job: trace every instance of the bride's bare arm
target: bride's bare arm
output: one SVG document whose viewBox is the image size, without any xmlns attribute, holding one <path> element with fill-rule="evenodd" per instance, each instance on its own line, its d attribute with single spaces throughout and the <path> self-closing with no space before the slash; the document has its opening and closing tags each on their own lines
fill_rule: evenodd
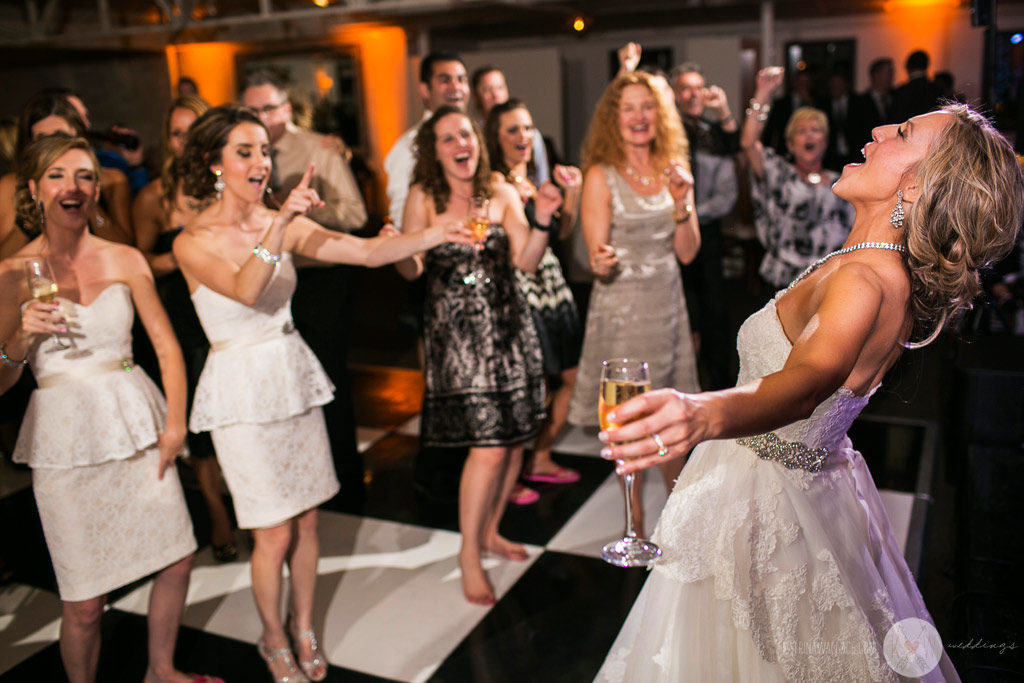
<svg viewBox="0 0 1024 683">
<path fill-rule="evenodd" d="M 620 472 L 636 471 L 684 455 L 700 442 L 708 439 L 731 438 L 767 432 L 806 417 L 849 378 L 876 328 L 884 296 L 878 281 L 863 264 L 850 264 L 839 269 L 820 285 L 824 289 L 820 301 L 795 340 L 784 367 L 779 371 L 733 389 L 695 394 L 686 394 L 670 389 L 657 390 L 632 399 L 609 416 L 612 421 L 625 424 L 602 435 L 608 446 L 602 454 L 609 458 L 631 458 L 618 468 Z M 660 456 L 651 434 L 659 434 L 668 449 L 668 455 Z M 885 368 L 873 368 L 877 373 Z"/>
</svg>

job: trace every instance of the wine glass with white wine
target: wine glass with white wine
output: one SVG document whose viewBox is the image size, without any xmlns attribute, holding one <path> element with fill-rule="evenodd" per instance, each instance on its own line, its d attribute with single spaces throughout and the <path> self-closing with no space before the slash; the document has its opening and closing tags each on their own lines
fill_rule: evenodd
<svg viewBox="0 0 1024 683">
<path fill-rule="evenodd" d="M 651 387 L 647 363 L 641 360 L 623 359 L 604 360 L 602 364 L 599 399 L 599 420 L 602 431 L 622 425 L 608 420 L 608 414 L 621 404 L 636 396 L 649 391 Z M 601 555 L 606 562 L 621 567 L 646 567 L 662 555 L 660 548 L 650 540 L 638 537 L 636 533 L 633 516 L 634 473 L 623 474 L 625 499 L 626 533 L 623 538 L 609 543 L 602 548 Z"/>
<path fill-rule="evenodd" d="M 476 196 L 469 199 L 469 210 L 467 220 L 468 226 L 472 232 L 474 241 L 473 250 L 474 269 L 463 277 L 464 284 L 469 285 L 486 284 L 490 280 L 480 266 L 480 253 L 484 248 L 489 229 L 489 200 L 485 197 Z"/>
<path fill-rule="evenodd" d="M 58 285 L 52 274 L 52 270 L 46 257 L 34 256 L 25 259 L 25 270 L 29 292 L 34 299 L 46 303 L 53 302 L 58 292 Z M 59 334 L 54 334 L 53 338 L 57 348 L 62 349 L 70 348 L 70 344 Z"/>
</svg>

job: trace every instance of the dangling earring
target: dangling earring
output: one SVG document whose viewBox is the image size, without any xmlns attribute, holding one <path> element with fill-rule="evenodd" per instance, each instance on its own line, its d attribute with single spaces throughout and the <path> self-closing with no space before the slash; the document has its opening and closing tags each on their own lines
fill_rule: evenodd
<svg viewBox="0 0 1024 683">
<path fill-rule="evenodd" d="M 225 182 L 221 179 L 222 171 L 218 169 L 218 170 L 213 171 L 216 179 L 213 185 L 218 200 L 221 199 L 223 191 L 225 188 Z"/>
<path fill-rule="evenodd" d="M 897 191 L 897 202 L 890 215 L 890 222 L 895 229 L 901 229 L 903 226 L 905 216 L 903 202 L 903 192 L 901 189 Z"/>
</svg>

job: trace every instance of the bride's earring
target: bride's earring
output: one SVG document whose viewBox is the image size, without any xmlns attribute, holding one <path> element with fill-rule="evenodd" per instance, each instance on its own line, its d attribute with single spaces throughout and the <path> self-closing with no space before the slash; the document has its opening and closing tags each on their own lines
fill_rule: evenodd
<svg viewBox="0 0 1024 683">
<path fill-rule="evenodd" d="M 890 222 L 895 229 L 901 229 L 903 226 L 905 216 L 903 202 L 903 192 L 901 189 L 897 191 L 897 202 L 890 215 Z"/>
<path fill-rule="evenodd" d="M 213 172 L 216 178 L 216 179 L 213 185 L 218 200 L 221 199 L 223 191 L 225 188 L 225 183 L 221 177 L 222 171 L 218 169 Z"/>
</svg>

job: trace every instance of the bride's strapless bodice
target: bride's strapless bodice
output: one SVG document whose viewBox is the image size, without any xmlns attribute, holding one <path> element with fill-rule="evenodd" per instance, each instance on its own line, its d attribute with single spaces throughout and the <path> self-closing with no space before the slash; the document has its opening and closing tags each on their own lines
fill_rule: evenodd
<svg viewBox="0 0 1024 683">
<path fill-rule="evenodd" d="M 96 464 L 111 460 L 128 458 L 153 444 L 163 429 L 166 411 L 163 396 L 142 369 L 132 365 L 131 330 L 134 314 L 130 287 L 121 281 L 109 285 L 87 306 L 57 296 L 63 313 L 69 322 L 69 332 L 60 336 L 69 348 L 61 348 L 54 337 L 43 338 L 30 352 L 29 361 L 39 388 L 33 392 L 23 420 L 13 460 L 35 467 L 63 468 Z"/>
<path fill-rule="evenodd" d="M 779 320 L 774 299 L 744 322 L 738 333 L 737 344 L 740 359 L 739 384 L 750 382 L 782 369 L 793 348 Z M 858 396 L 846 387 L 841 387 L 816 407 L 811 416 L 773 431 L 782 440 L 802 443 L 810 449 L 826 449 L 831 455 L 840 448 L 850 426 L 868 402 L 870 395 Z"/>
<path fill-rule="evenodd" d="M 296 283 L 296 272 L 289 253 L 285 252 L 264 291 L 254 305 L 249 306 L 201 285 L 191 294 L 195 309 L 211 347 L 195 393 L 189 427 L 194 433 L 238 423 L 257 424 L 289 418 L 326 403 L 333 399 L 333 386 L 316 357 L 295 330 L 291 314 L 291 299 Z"/>
</svg>

